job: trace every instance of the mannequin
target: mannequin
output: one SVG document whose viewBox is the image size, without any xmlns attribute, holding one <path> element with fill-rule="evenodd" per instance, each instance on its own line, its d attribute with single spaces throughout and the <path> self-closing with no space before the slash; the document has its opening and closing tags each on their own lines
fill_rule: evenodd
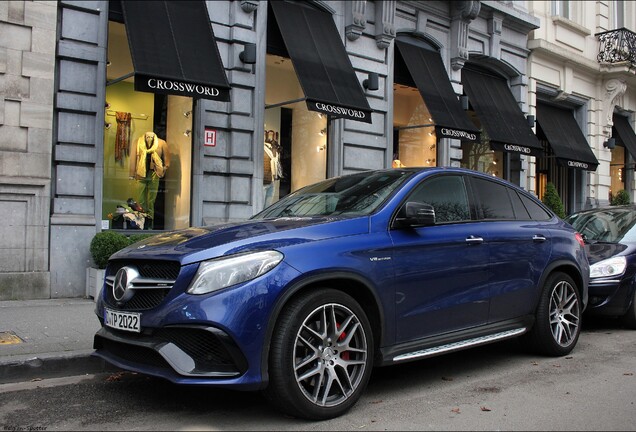
<svg viewBox="0 0 636 432">
<path fill-rule="evenodd" d="M 170 158 L 168 146 L 165 140 L 159 139 L 154 132 L 150 131 L 139 137 L 131 152 L 130 178 L 138 181 L 138 202 L 146 213 L 149 215 L 148 228 L 152 229 L 152 225 L 154 218 L 154 204 L 157 196 L 160 179 L 165 175 L 170 163 Z"/>
<path fill-rule="evenodd" d="M 264 177 L 263 181 L 264 185 L 265 205 L 266 207 L 278 200 L 280 180 L 283 177 L 282 166 L 280 158 L 282 149 L 278 141 L 278 132 L 271 130 L 265 130 L 264 157 Z"/>
</svg>

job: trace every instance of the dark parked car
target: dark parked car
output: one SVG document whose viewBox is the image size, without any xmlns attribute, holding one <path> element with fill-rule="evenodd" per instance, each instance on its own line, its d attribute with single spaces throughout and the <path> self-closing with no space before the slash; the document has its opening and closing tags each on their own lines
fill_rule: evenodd
<svg viewBox="0 0 636 432">
<path fill-rule="evenodd" d="M 636 328 L 636 206 L 630 205 L 591 209 L 572 214 L 566 220 L 576 228 L 583 236 L 586 241 L 590 264 L 590 283 L 589 288 L 590 304 L 586 313 L 593 315 L 619 316 L 626 326 L 632 329 Z"/>
<path fill-rule="evenodd" d="M 122 368 L 165 378 L 176 383 L 217 386 L 245 390 L 261 390 L 277 408 L 297 417 L 324 419 L 341 415 L 357 401 L 366 386 L 373 367 L 396 364 L 520 336 L 538 352 L 555 357 L 570 353 L 579 339 L 581 315 L 586 306 L 589 267 L 581 236 L 532 196 L 507 182 L 476 172 L 451 168 L 374 170 L 330 179 L 290 194 L 247 221 L 160 234 L 112 255 L 96 310 L 102 325 L 94 340 L 95 354 Z"/>
</svg>

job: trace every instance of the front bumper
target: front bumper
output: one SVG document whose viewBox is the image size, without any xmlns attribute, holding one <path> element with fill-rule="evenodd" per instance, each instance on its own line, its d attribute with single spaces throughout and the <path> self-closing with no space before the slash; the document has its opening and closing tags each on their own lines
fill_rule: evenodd
<svg viewBox="0 0 636 432">
<path fill-rule="evenodd" d="M 589 286 L 589 304 L 586 312 L 593 315 L 620 316 L 625 314 L 631 303 L 636 285 L 634 276 L 620 279 L 601 279 L 591 280 Z"/>
<path fill-rule="evenodd" d="M 250 390 L 264 388 L 266 377 L 262 370 L 263 360 L 267 354 L 266 341 L 275 303 L 283 291 L 299 274 L 296 270 L 282 262 L 269 273 L 246 283 L 205 295 L 192 295 L 185 292 L 195 268 L 183 267 L 168 293 L 157 297 L 158 303 L 143 309 L 140 305 L 149 305 L 149 290 L 139 289 L 143 302 L 137 300 L 137 294 L 125 304 L 116 305 L 108 292 L 113 288 L 106 285 L 96 305 L 96 313 L 103 327 L 94 336 L 95 355 L 123 369 L 164 378 L 180 384 L 211 385 L 221 387 Z M 105 308 L 140 313 L 141 333 L 113 329 L 104 325 Z"/>
</svg>

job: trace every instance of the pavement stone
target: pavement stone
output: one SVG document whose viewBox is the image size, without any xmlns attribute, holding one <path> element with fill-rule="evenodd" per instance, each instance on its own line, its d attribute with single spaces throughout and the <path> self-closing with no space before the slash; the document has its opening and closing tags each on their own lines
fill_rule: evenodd
<svg viewBox="0 0 636 432">
<path fill-rule="evenodd" d="M 101 359 L 91 356 L 93 349 L 93 336 L 100 327 L 100 323 L 94 312 L 95 302 L 91 299 L 50 299 L 48 300 L 0 301 L 0 384 L 10 382 L 112 371 L 119 370 Z"/>
</svg>

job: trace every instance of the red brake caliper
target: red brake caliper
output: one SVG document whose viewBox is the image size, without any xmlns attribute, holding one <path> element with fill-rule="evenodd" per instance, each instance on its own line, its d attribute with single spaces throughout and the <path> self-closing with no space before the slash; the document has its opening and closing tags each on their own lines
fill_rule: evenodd
<svg viewBox="0 0 636 432">
<path fill-rule="evenodd" d="M 340 353 L 340 357 L 344 360 L 349 360 L 349 352 L 347 351 L 343 351 L 345 352 Z M 343 341 L 346 337 L 346 332 L 343 332 L 339 338 L 338 337 L 338 342 L 339 342 Z M 338 329 L 340 328 L 340 324 L 338 323 L 336 324 Z"/>
</svg>

